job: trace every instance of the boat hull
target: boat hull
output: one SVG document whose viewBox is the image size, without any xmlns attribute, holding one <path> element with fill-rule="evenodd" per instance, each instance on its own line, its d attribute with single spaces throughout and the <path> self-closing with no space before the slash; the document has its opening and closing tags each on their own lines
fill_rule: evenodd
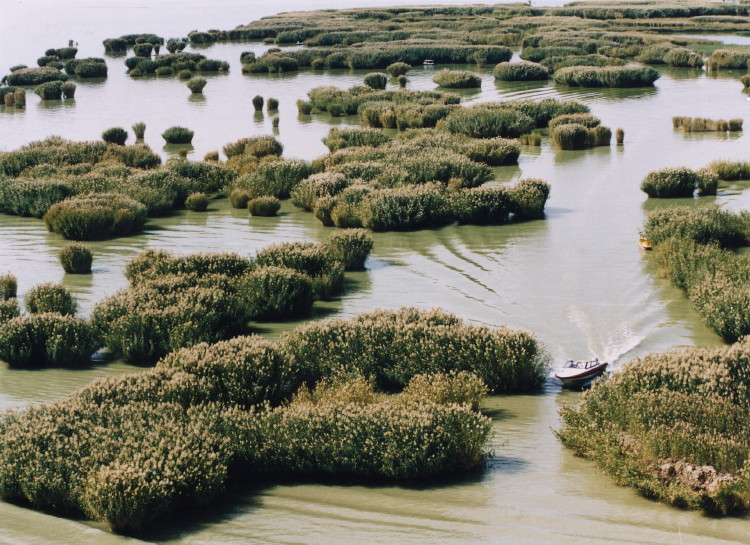
<svg viewBox="0 0 750 545">
<path fill-rule="evenodd" d="M 587 369 L 565 369 L 555 373 L 555 377 L 559 379 L 563 384 L 563 386 L 580 386 L 602 375 L 605 371 L 608 365 L 607 363 L 603 363 L 600 365 Z"/>
</svg>

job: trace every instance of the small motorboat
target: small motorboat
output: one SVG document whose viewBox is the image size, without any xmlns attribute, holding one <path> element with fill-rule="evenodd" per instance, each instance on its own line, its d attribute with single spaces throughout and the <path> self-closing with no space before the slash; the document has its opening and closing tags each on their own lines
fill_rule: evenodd
<svg viewBox="0 0 750 545">
<path fill-rule="evenodd" d="M 304 44 L 303 42 L 299 41 L 297 41 L 295 45 L 299 46 L 303 46 Z"/>
<path fill-rule="evenodd" d="M 651 250 L 652 248 L 652 244 L 650 240 L 651 239 L 646 238 L 645 236 L 641 235 L 639 240 L 639 244 L 642 249 L 645 250 Z"/>
<path fill-rule="evenodd" d="M 609 363 L 600 361 L 596 357 L 594 360 L 582 361 L 576 361 L 570 360 L 566 362 L 560 370 L 555 373 L 555 377 L 562 381 L 563 386 L 580 386 L 603 374 Z"/>
<path fill-rule="evenodd" d="M 426 66 L 431 66 L 435 65 L 435 64 L 434 60 L 428 59 L 427 59 L 423 61 L 423 65 Z"/>
</svg>

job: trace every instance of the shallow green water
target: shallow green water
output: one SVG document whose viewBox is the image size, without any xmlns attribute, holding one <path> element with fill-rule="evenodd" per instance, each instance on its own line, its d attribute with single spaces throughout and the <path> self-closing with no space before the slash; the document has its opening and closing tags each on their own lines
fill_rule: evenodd
<svg viewBox="0 0 750 545">
<path fill-rule="evenodd" d="M 716 118 L 745 117 L 750 105 L 734 72 L 711 78 L 701 71 L 665 68 L 654 89 L 620 90 L 568 89 L 545 83 L 495 83 L 487 68 L 481 92 L 464 92 L 466 102 L 519 98 L 563 97 L 584 101 L 607 127 L 625 129 L 625 146 L 582 151 L 556 151 L 545 137 L 542 147 L 525 149 L 517 166 L 495 169 L 500 183 L 511 183 L 522 177 L 540 177 L 552 183 L 547 220 L 499 227 L 455 226 L 420 232 L 375 234 L 375 249 L 365 272 L 348 275 L 348 293 L 334 301 L 316 305 L 315 318 L 352 315 L 377 308 L 441 306 L 475 323 L 511 325 L 535 332 L 557 360 L 595 356 L 611 360 L 616 369 L 629 358 L 682 345 L 715 346 L 721 341 L 704 327 L 683 296 L 660 278 L 636 241 L 646 211 L 656 207 L 713 202 L 732 209 L 748 208 L 750 194 L 743 183 L 721 188 L 718 198 L 648 202 L 637 186 L 648 171 L 667 166 L 700 167 L 717 158 L 749 160 L 746 136 L 686 135 L 671 128 L 671 116 L 686 115 Z M 614 484 L 590 463 L 570 456 L 553 436 L 560 404 L 574 402 L 578 394 L 561 391 L 552 379 L 541 395 L 487 399 L 485 408 L 494 420 L 494 456 L 486 470 L 466 480 L 424 489 L 302 484 L 243 489 L 207 512 L 167 524 L 142 538 L 149 542 L 202 543 L 665 543 L 750 543 L 750 518 L 718 520 L 656 504 Z M 280 99 L 280 131 L 286 156 L 311 159 L 327 151 L 320 140 L 333 124 L 356 124 L 356 118 L 331 119 L 326 115 L 298 116 L 294 102 L 318 84 L 347 87 L 360 82 L 365 72 L 300 73 L 277 76 L 242 76 L 238 61 L 241 50 L 263 51 L 259 44 L 220 44 L 203 51 L 209 57 L 229 60 L 231 73 L 209 78 L 204 100 L 191 100 L 184 84 L 173 78 L 129 79 L 120 59 L 109 59 L 110 77 L 104 82 L 80 83 L 75 102 L 42 104 L 32 95 L 25 112 L 0 111 L 0 150 L 8 150 L 54 133 L 72 139 L 97 139 L 104 128 L 146 121 L 146 142 L 167 156 L 159 133 L 172 124 L 183 124 L 195 130 L 193 159 L 240 137 L 271 133 L 271 118 L 254 114 L 249 100 L 256 94 Z M 86 314 L 95 302 L 124 286 L 123 264 L 146 248 L 165 248 L 176 252 L 229 251 L 250 255 L 274 241 L 321 240 L 329 231 L 310 215 L 285 203 L 278 218 L 250 218 L 245 211 L 232 210 L 225 200 L 214 202 L 207 213 L 183 212 L 150 222 L 142 235 L 93 244 L 95 256 L 93 276 L 64 275 L 55 257 L 64 240 L 46 231 L 39 220 L 0 215 L 0 270 L 17 274 L 21 294 L 40 281 L 62 281 L 77 295 Z M 172 37 L 197 26 L 227 28 L 271 12 L 272 6 L 242 10 L 235 2 L 224 2 L 201 23 L 198 2 L 190 3 L 167 22 L 176 5 L 167 1 L 162 23 L 123 26 L 138 14 L 136 4 L 124 4 L 122 21 L 105 20 L 99 11 L 76 4 L 92 25 L 71 21 L 84 56 L 101 56 L 100 38 L 146 30 Z M 63 398 L 93 378 L 137 370 L 122 363 L 102 363 L 85 370 L 11 371 L 0 365 L 0 409 Z M 0 502 L 0 543 L 122 543 L 127 539 L 109 534 L 101 525 L 61 519 Z M 31 62 L 48 47 L 64 45 L 58 41 L 27 48 L 21 38 L 3 51 L 0 65 Z M 432 68 L 419 67 L 409 74 L 411 89 L 433 89 Z M 51 19 L 59 15 L 51 9 L 43 18 L 51 37 L 62 35 Z M 274 336 L 296 324 L 266 325 L 257 331 Z M 30 13 L 2 3 L 0 15 Z M 3 43 L 14 32 L 2 15 Z M 290 2 L 273 7 L 273 11 L 301 8 Z"/>
</svg>

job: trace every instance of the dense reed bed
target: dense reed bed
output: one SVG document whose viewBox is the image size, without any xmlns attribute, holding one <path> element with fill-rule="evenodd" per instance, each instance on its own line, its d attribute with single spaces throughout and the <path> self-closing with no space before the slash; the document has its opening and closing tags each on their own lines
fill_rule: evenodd
<svg viewBox="0 0 750 545">
<path fill-rule="evenodd" d="M 748 301 L 750 282 L 750 264 L 745 256 L 735 253 L 733 249 L 750 244 L 750 214 L 743 212 L 737 214 L 713 208 L 692 209 L 681 206 L 650 213 L 643 234 L 655 244 L 654 257 L 663 275 L 686 294 L 709 328 L 728 342 L 735 342 L 750 333 L 750 315 Z"/>
<path fill-rule="evenodd" d="M 361 315 L 350 321 L 340 320 L 300 327 L 275 343 L 251 335 L 213 344 L 204 343 L 167 354 L 153 370 L 96 381 L 61 402 L 9 413 L 0 422 L 0 495 L 40 509 L 103 521 L 119 532 L 134 532 L 183 509 L 205 505 L 240 483 L 283 478 L 343 478 L 369 482 L 417 481 L 470 471 L 482 465 L 491 422 L 475 410 L 487 388 L 496 391 L 525 391 L 537 387 L 546 374 L 547 356 L 536 340 L 526 332 L 463 325 L 457 317 L 437 310 L 402 309 Z M 447 356 L 436 361 L 435 353 Z"/>
<path fill-rule="evenodd" d="M 162 215 L 182 206 L 189 194 L 199 192 L 214 194 L 225 192 L 236 176 L 232 170 L 215 162 L 172 161 L 162 167 L 160 158 L 144 145 L 123 146 L 128 134 L 121 127 L 105 131 L 104 138 L 113 143 L 97 142 L 73 142 L 54 137 L 27 145 L 17 150 L 0 154 L 0 212 L 24 216 L 43 217 L 53 205 L 60 204 L 47 219 L 50 227 L 84 239 L 105 238 L 139 230 L 144 220 L 142 213 L 120 215 L 126 208 L 134 210 L 144 206 L 147 216 Z M 105 194 L 114 195 L 111 203 L 106 202 Z M 146 129 L 136 124 L 136 135 Z"/>
<path fill-rule="evenodd" d="M 750 452 L 748 412 L 750 408 L 750 344 L 744 341 L 730 347 L 711 349 L 690 348 L 683 351 L 649 355 L 631 362 L 605 382 L 600 382 L 584 395 L 578 405 L 562 409 L 564 428 L 558 433 L 564 444 L 580 455 L 591 459 L 620 484 L 633 487 L 645 496 L 685 508 L 700 509 L 714 515 L 727 515 L 745 512 L 750 508 L 750 482 L 746 470 Z"/>
</svg>

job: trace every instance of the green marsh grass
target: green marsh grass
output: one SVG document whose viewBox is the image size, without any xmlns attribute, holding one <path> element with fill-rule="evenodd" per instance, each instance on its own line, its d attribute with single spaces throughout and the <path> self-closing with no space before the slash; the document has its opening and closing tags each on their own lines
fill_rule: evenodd
<svg viewBox="0 0 750 545">
<path fill-rule="evenodd" d="M 64 245 L 58 254 L 58 258 L 65 272 L 71 274 L 87 274 L 91 273 L 91 269 L 93 258 L 90 246 L 75 242 L 69 242 Z"/>
<path fill-rule="evenodd" d="M 126 141 L 128 137 L 128 133 L 125 129 L 118 127 L 114 127 L 105 130 L 102 134 L 102 140 L 107 143 L 117 145 L 124 146 Z"/>
</svg>

